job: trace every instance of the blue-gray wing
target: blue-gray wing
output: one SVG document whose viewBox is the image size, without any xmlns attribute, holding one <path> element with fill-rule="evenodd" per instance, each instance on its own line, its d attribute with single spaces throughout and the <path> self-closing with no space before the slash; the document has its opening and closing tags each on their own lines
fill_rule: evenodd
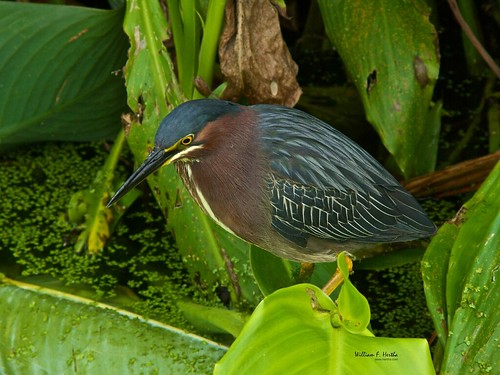
<svg viewBox="0 0 500 375">
<path fill-rule="evenodd" d="M 272 208 L 272 224 L 281 235 L 301 246 L 305 246 L 310 236 L 341 242 L 348 241 L 365 243 L 406 241 L 429 236 L 435 232 L 435 226 L 427 217 L 418 203 L 373 157 L 344 135 L 322 121 L 299 110 L 276 106 L 257 105 L 252 107 L 258 113 L 261 136 L 271 169 L 268 181 Z"/>
</svg>

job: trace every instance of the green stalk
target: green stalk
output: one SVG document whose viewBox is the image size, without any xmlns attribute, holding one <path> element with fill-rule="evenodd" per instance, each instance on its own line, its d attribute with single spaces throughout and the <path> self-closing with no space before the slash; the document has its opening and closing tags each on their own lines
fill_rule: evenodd
<svg viewBox="0 0 500 375">
<path fill-rule="evenodd" d="M 485 65 L 481 56 L 467 35 L 462 32 L 463 45 L 469 73 L 476 76 L 484 74 L 485 70 Z M 484 43 L 480 27 L 480 24 L 477 17 L 475 6 L 475 2 L 470 0 L 457 0 L 459 8 L 465 20 L 474 34 L 481 43 L 482 44 Z"/>
<path fill-rule="evenodd" d="M 216 58 L 216 54 L 218 49 L 219 39 L 223 23 L 224 12 L 226 0 L 211 0 L 208 7 L 205 25 L 203 32 L 203 37 L 200 49 L 197 76 L 201 77 L 207 83 L 208 87 L 212 86 L 214 67 Z M 203 98 L 203 96 L 195 89 L 193 93 L 193 99 Z"/>
<path fill-rule="evenodd" d="M 198 16 L 196 8 L 196 4 L 194 0 L 186 0 L 182 1 L 174 0 L 167 0 L 168 10 L 172 28 L 177 60 L 177 65 L 180 84 L 184 94 L 187 98 L 191 98 L 194 84 L 194 76 L 196 69 L 196 58 L 198 51 L 199 43 L 198 20 Z"/>
<path fill-rule="evenodd" d="M 193 0 L 186 0 L 181 2 L 182 5 L 181 14 L 184 30 L 184 42 L 178 49 L 176 45 L 176 50 L 180 49 L 184 49 L 184 60 L 181 62 L 184 68 L 183 71 L 183 76 L 180 76 L 182 86 L 185 94 L 188 98 L 192 98 L 192 94 L 194 85 L 194 77 L 197 62 L 196 58 L 199 46 L 199 34 L 197 31 L 198 16 L 195 1 Z"/>
<path fill-rule="evenodd" d="M 187 49 L 183 47 L 185 40 L 184 29 L 181 16 L 180 9 L 180 2 L 177 0 L 167 0 L 168 13 L 169 15 L 175 47 L 177 64 L 178 74 L 180 85 L 183 92 L 185 96 L 189 97 L 189 92 L 185 90 L 184 83 L 185 80 L 183 79 L 186 74 L 186 55 Z"/>
</svg>

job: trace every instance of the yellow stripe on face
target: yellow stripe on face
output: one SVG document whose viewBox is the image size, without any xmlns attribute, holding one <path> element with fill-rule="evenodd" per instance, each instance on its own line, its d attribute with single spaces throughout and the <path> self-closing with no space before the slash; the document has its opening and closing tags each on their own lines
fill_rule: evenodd
<svg viewBox="0 0 500 375">
<path fill-rule="evenodd" d="M 185 149 L 179 152 L 169 159 L 167 160 L 166 164 L 177 161 L 181 160 L 185 160 L 189 159 L 189 153 L 203 148 L 203 146 L 201 145 L 195 145 L 197 146 L 192 146 Z M 168 149 L 164 151 L 166 152 L 171 150 L 169 149 Z"/>
</svg>

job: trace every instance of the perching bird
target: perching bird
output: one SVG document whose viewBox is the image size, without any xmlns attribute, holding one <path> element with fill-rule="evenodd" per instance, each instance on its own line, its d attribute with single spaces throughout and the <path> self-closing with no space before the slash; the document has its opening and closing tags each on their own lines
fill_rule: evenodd
<svg viewBox="0 0 500 375">
<path fill-rule="evenodd" d="M 110 206 L 154 171 L 165 165 L 173 162 L 185 186 L 203 211 L 225 229 L 243 239 L 281 257 L 304 262 L 334 261 L 339 252 L 345 250 L 356 256 L 356 250 L 380 243 L 408 241 L 428 237 L 435 233 L 436 228 L 415 199 L 369 154 L 346 136 L 320 120 L 299 110 L 275 105 L 262 105 L 244 106 L 221 100 L 203 99 L 189 101 L 175 108 L 161 123 L 156 136 L 154 149 L 142 164 L 119 189 L 107 205 Z"/>
</svg>

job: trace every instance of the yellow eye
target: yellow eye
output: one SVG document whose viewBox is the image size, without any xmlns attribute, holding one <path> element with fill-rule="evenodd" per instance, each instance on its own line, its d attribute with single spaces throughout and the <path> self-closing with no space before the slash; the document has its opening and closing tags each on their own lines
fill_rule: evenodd
<svg viewBox="0 0 500 375">
<path fill-rule="evenodd" d="M 190 134 L 181 139 L 180 144 L 187 146 L 192 143 L 193 139 L 194 139 L 194 135 L 192 134 Z"/>
</svg>

